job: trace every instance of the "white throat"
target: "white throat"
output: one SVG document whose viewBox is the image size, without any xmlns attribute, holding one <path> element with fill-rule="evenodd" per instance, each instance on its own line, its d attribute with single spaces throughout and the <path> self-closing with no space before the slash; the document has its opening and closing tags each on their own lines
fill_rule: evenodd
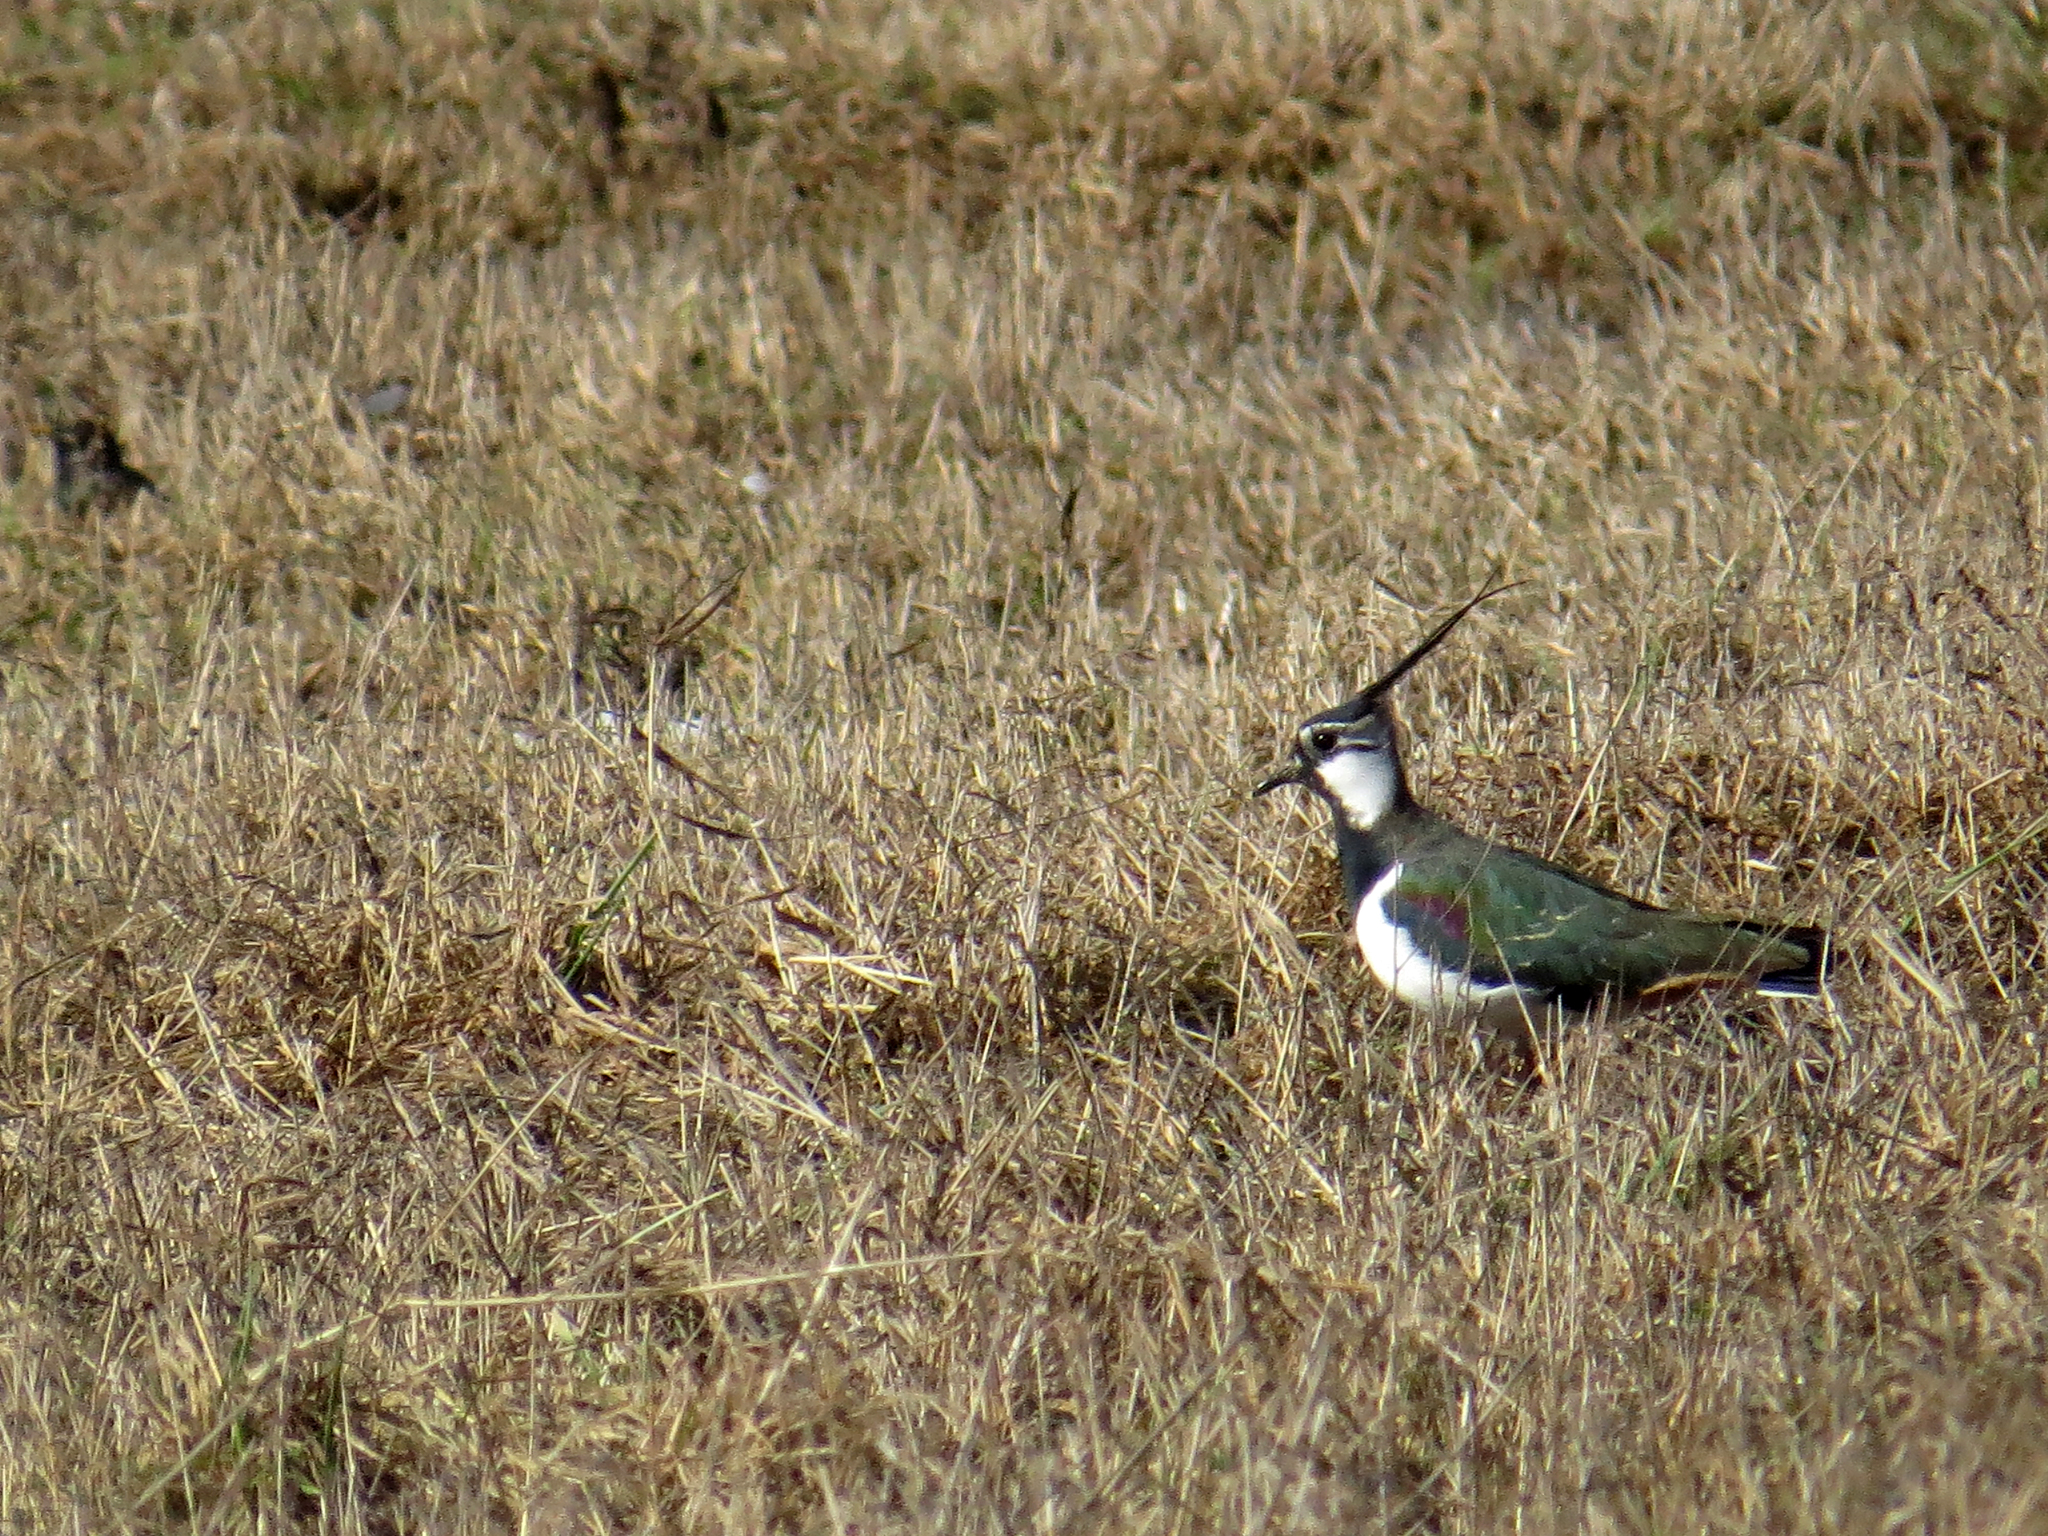
<svg viewBox="0 0 2048 1536">
<path fill-rule="evenodd" d="M 1368 831 L 1394 806 L 1398 788 L 1398 770 L 1392 750 L 1346 750 L 1325 759 L 1313 770 L 1341 808 L 1346 821 L 1357 831 Z"/>
</svg>

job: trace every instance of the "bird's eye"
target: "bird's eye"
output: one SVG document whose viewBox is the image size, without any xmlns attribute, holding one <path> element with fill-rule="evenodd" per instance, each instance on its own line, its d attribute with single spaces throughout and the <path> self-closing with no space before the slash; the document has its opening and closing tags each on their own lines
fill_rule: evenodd
<svg viewBox="0 0 2048 1536">
<path fill-rule="evenodd" d="M 1334 728 L 1326 726 L 1313 729 L 1309 734 L 1308 740 L 1312 751 L 1320 755 L 1328 754 L 1334 750 L 1338 741 L 1338 733 Z"/>
</svg>

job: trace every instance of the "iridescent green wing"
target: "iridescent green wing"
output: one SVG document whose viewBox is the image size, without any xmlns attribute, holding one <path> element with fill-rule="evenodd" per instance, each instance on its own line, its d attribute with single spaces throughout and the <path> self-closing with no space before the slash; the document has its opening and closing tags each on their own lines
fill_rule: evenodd
<svg viewBox="0 0 2048 1536">
<path fill-rule="evenodd" d="M 1476 842 L 1405 859 L 1387 912 L 1433 960 L 1488 984 L 1515 983 L 1582 1007 L 1603 991 L 1629 996 L 1724 984 L 1761 972 L 1798 968 L 1811 958 L 1796 941 L 1761 930 L 1665 912 L 1615 893 L 1545 860 Z"/>
</svg>

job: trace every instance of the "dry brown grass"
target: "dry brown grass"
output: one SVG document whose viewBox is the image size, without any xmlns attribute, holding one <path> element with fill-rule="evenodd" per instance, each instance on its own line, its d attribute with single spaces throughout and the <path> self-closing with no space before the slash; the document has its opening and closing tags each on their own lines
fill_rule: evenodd
<svg viewBox="0 0 2048 1536">
<path fill-rule="evenodd" d="M 2048 328 L 2048 79 L 2028 12 L 1950 6 L 1381 8 L 759 6 L 658 23 L 641 7 L 191 4 L 17 8 L 0 54 L 0 280 L 6 301 L 0 571 L 0 1525 L 25 1531 L 2024 1530 L 2048 1529 L 2048 1259 L 2042 1169 Z M 1291 728 L 1497 567 L 1524 579 L 1405 690 L 1418 779 L 1461 818 L 1675 904 L 1835 924 L 1847 941 L 1832 1010 L 1687 1011 L 1549 1040 L 1526 1081 L 1383 1001 L 1345 946 L 1315 814 L 1245 799 Z M 168 494 L 71 516 L 50 506 L 46 427 L 99 416 Z M 363 424 L 335 405 L 400 374 L 418 385 L 403 413 Z"/>
</svg>

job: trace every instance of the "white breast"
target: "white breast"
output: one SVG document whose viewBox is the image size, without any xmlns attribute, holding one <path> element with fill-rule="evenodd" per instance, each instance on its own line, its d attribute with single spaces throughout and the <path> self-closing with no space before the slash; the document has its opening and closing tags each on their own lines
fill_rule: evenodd
<svg viewBox="0 0 2048 1536">
<path fill-rule="evenodd" d="M 1477 984 L 1465 973 L 1441 968 L 1411 940 L 1407 933 L 1388 919 L 1385 904 L 1400 876 L 1402 865 L 1394 864 L 1369 888 L 1359 903 L 1354 929 L 1363 957 L 1375 976 L 1399 999 L 1437 1015 L 1470 1009 L 1486 1014 L 1523 1011 L 1525 992 L 1512 983 Z M 1541 999 L 1525 998 L 1528 1006 L 1541 1009 Z"/>
</svg>

